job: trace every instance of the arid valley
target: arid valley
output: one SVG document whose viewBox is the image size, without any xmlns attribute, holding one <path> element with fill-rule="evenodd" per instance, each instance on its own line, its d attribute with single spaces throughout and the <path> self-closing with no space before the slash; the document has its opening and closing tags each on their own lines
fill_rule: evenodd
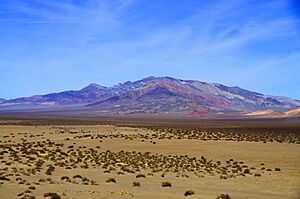
<svg viewBox="0 0 300 199">
<path fill-rule="evenodd" d="M 252 199 L 295 199 L 300 197 L 300 127 L 296 124 L 286 127 L 282 127 L 278 124 L 272 127 L 260 127 L 255 124 L 242 126 L 232 125 L 218 125 L 214 127 L 206 127 L 194 125 L 158 124 L 153 123 L 145 125 L 93 123 L 94 124 L 42 121 L 2 120 L 0 128 L 0 177 L 0 198 L 54 198 L 74 199 L 87 198 L 91 199 L 104 198 L 142 198 L 146 199 L 163 198 L 194 198 L 213 199 L 217 198 Z"/>
</svg>

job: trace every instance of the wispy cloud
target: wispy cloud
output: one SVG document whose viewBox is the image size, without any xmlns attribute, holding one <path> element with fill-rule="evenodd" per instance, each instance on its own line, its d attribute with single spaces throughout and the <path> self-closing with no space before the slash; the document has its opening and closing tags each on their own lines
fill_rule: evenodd
<svg viewBox="0 0 300 199">
<path fill-rule="evenodd" d="M 266 73 L 263 67 L 268 66 L 280 67 L 283 62 L 268 62 L 274 60 L 284 59 L 300 51 L 299 26 L 299 16 L 290 10 L 290 0 L 276 1 L 227 1 L 223 0 L 213 1 L 175 1 L 97 0 L 77 1 L 65 0 L 61 1 L 51 0 L 10 0 L 8 4 L 0 4 L 0 51 L 0 69 L 11 67 L 19 69 L 34 70 L 43 77 L 43 71 L 35 69 L 42 66 L 50 74 L 60 75 L 54 72 L 60 70 L 77 75 L 80 86 L 90 81 L 100 82 L 96 79 L 101 79 L 107 85 L 130 79 L 148 75 L 172 75 L 184 78 L 189 78 L 233 84 L 245 83 L 238 77 L 227 77 L 236 72 L 243 74 Z M 64 77 L 71 84 L 71 79 Z"/>
</svg>

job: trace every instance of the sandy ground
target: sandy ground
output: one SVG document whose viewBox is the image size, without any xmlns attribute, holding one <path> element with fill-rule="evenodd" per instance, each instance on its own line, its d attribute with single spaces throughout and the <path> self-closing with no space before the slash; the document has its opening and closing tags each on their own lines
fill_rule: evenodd
<svg viewBox="0 0 300 199">
<path fill-rule="evenodd" d="M 281 199 L 286 198 L 293 199 L 300 198 L 300 144 L 279 143 L 275 142 L 222 141 L 187 139 L 170 139 L 146 138 L 139 135 L 150 135 L 158 133 L 153 131 L 139 128 L 119 127 L 108 125 L 83 125 L 75 126 L 0 126 L 0 158 L 0 175 L 8 180 L 0 180 L 0 199 L 37 197 L 35 198 L 44 198 L 44 193 L 51 192 L 55 193 L 66 199 L 87 198 L 91 199 L 102 198 L 141 198 L 145 199 L 164 198 L 216 198 L 218 194 L 225 193 L 236 199 L 242 198 L 261 199 Z M 160 157 L 177 159 L 182 162 L 177 164 L 178 172 L 170 171 L 164 167 L 165 161 Z M 141 161 L 140 167 L 132 172 L 125 172 L 115 163 L 119 161 L 120 166 L 126 163 L 131 168 L 130 162 L 138 165 Z M 143 155 L 146 151 L 158 158 L 155 163 L 151 160 L 143 161 Z M 234 162 L 243 169 L 236 173 L 231 173 Z M 194 165 L 192 158 L 199 161 L 200 166 L 192 170 L 190 164 Z M 108 159 L 107 165 L 102 161 L 97 164 L 97 157 L 104 157 Z M 45 174 L 50 164 L 55 168 L 50 175 Z M 196 194 L 185 197 L 184 193 L 188 190 L 192 190 Z M 120 155 L 120 161 L 117 155 L 121 151 L 128 152 L 132 155 Z M 39 169 L 36 165 L 39 159 L 45 161 Z M 162 187 L 162 182 L 170 182 L 172 187 Z M 106 183 L 108 178 L 114 178 L 117 183 Z M 84 155 L 71 155 L 73 151 L 86 153 Z M 222 167 L 228 168 L 224 175 L 219 173 Z M 80 157 L 81 161 L 73 164 L 72 160 Z M 140 182 L 140 187 L 134 187 L 132 182 Z M 142 159 L 134 160 L 138 155 L 139 151 L 142 155 Z M 62 180 L 63 175 L 69 177 L 70 181 Z M 31 154 L 31 149 L 38 150 L 37 154 Z M 54 165 L 58 162 L 64 162 L 66 165 Z M 250 174 L 244 172 L 246 168 L 250 168 Z M 143 174 L 145 177 L 137 178 L 137 174 Z M 72 178 L 78 174 L 83 178 Z M 201 159 L 203 155 L 206 159 L 203 163 Z M 214 169 L 210 172 L 206 172 L 210 167 Z M 89 157 L 89 153 L 94 153 L 93 157 Z M 151 168 L 151 164 L 155 164 L 156 168 Z M 220 176 L 226 176 L 226 179 L 220 179 Z M 65 153 L 62 159 L 61 151 Z M 85 164 L 89 168 L 82 168 Z M 189 160 L 184 159 L 185 155 Z M 108 155 L 103 155 L 106 151 Z"/>
</svg>

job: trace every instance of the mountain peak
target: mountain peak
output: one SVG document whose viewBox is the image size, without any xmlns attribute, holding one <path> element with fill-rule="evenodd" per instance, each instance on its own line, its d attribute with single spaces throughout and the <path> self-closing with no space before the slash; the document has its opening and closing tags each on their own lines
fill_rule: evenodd
<svg viewBox="0 0 300 199">
<path fill-rule="evenodd" d="M 95 83 L 92 83 L 82 89 L 82 91 L 95 90 L 105 89 L 106 87 L 100 85 Z"/>
<path fill-rule="evenodd" d="M 145 81 L 154 80 L 158 78 L 154 76 L 150 76 L 145 78 L 144 78 L 141 80 L 139 81 Z"/>
<path fill-rule="evenodd" d="M 143 81 L 145 82 L 150 81 L 159 81 L 166 80 L 175 81 L 179 80 L 172 77 L 166 76 L 157 77 L 153 76 L 148 76 L 150 77 L 143 78 L 143 79 L 138 81 L 138 82 Z"/>
</svg>

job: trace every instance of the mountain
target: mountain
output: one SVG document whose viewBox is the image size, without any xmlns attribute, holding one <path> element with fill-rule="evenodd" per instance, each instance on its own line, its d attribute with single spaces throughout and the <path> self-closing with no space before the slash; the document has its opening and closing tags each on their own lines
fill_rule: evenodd
<svg viewBox="0 0 300 199">
<path fill-rule="evenodd" d="M 80 105 L 92 103 L 112 96 L 112 95 L 109 89 L 105 87 L 101 86 L 97 84 L 91 84 L 78 91 L 73 91 L 73 90 L 56 93 L 52 93 L 44 95 L 37 95 L 29 97 L 25 97 L 4 101 L 6 102 L 1 104 L 3 105 L 7 105 L 6 104 L 10 106 L 17 105 L 22 106 L 20 105 L 43 106 L 61 106 Z"/>
<path fill-rule="evenodd" d="M 128 82 L 115 86 L 114 89 L 123 91 L 119 95 L 88 105 L 90 107 L 108 112 L 148 112 L 152 113 L 167 112 L 233 112 L 263 110 L 273 109 L 271 110 L 283 111 L 300 106 L 300 102 L 289 98 L 268 96 L 258 93 L 245 90 L 238 87 L 229 87 L 219 84 L 188 80 L 182 80 L 169 77 L 149 77 L 136 82 Z"/>
<path fill-rule="evenodd" d="M 151 113 L 168 112 L 178 112 L 201 111 L 206 111 L 210 109 L 221 110 L 235 110 L 235 108 L 229 103 L 215 96 L 200 92 L 196 89 L 186 85 L 174 79 L 166 78 L 149 78 L 139 82 L 127 83 L 127 91 L 120 95 L 89 105 L 91 107 L 98 109 L 105 109 L 111 112 L 147 112 Z M 123 84 L 116 87 L 116 89 L 123 88 Z"/>
<path fill-rule="evenodd" d="M 123 114 L 146 113 L 188 113 L 194 115 L 200 115 L 214 113 L 219 114 L 241 112 L 249 112 L 263 110 L 286 111 L 296 108 L 300 106 L 300 101 L 284 97 L 272 96 L 246 90 L 239 87 L 230 87 L 215 83 L 209 83 L 192 80 L 183 80 L 170 77 L 155 77 L 151 76 L 134 82 L 128 81 L 122 84 L 118 84 L 112 87 L 106 87 L 96 84 L 91 84 L 81 90 L 73 91 L 74 90 L 57 93 L 52 93 L 44 95 L 37 95 L 30 97 L 26 97 L 9 100 L 0 103 L 0 110 L 37 109 L 46 108 L 51 109 L 77 107 L 81 110 L 103 114 Z"/>
<path fill-rule="evenodd" d="M 6 101 L 4 98 L 0 98 L 0 103 L 2 103 Z"/>
</svg>

